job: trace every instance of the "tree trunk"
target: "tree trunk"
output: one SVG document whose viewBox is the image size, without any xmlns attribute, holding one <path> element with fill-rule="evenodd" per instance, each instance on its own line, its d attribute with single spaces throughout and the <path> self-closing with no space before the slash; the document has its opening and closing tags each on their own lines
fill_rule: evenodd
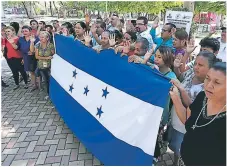
<svg viewBox="0 0 227 167">
<path fill-rule="evenodd" d="M 49 3 L 50 7 L 51 16 L 53 16 L 52 4 L 51 0 Z"/>
<path fill-rule="evenodd" d="M 53 4 L 56 11 L 58 14 L 58 10 L 56 6 L 55 1 L 53 1 Z"/>
<path fill-rule="evenodd" d="M 46 1 L 44 1 L 45 7 L 45 15 L 47 15 L 47 8 Z"/>
<path fill-rule="evenodd" d="M 31 5 L 32 7 L 31 2 L 28 2 L 22 1 L 23 6 L 26 12 L 28 18 L 30 19 L 34 18 L 33 16 L 32 9 Z"/>
<path fill-rule="evenodd" d="M 37 15 L 37 13 L 35 9 L 35 2 L 33 2 L 33 9 L 35 13 L 36 17 Z"/>
</svg>

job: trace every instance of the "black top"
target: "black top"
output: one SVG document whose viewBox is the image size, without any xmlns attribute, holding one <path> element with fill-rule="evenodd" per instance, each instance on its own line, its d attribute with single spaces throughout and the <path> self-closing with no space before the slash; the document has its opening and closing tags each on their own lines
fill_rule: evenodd
<svg viewBox="0 0 227 167">
<path fill-rule="evenodd" d="M 188 166 L 226 166 L 226 112 L 220 113 L 218 117 L 212 122 L 208 125 L 203 127 L 196 127 L 193 131 L 192 126 L 194 125 L 197 118 L 203 107 L 207 103 L 207 99 L 204 92 L 200 92 L 194 101 L 189 107 L 191 111 L 191 115 L 185 124 L 186 131 L 187 131 L 184 137 L 181 147 L 181 155 L 185 165 Z M 207 116 L 207 107 L 205 107 L 199 118 L 197 122 L 197 126 L 203 125 L 211 121 L 215 116 Z"/>
</svg>

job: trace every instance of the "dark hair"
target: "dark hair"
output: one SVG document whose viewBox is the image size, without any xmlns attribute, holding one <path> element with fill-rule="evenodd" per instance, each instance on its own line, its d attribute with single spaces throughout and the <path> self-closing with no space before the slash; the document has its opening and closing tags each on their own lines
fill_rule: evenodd
<svg viewBox="0 0 227 167">
<path fill-rule="evenodd" d="M 112 16 L 114 16 L 119 17 L 117 13 L 113 13 Z"/>
<path fill-rule="evenodd" d="M 106 28 L 106 23 L 104 22 L 99 22 L 96 24 L 100 24 L 100 26 L 105 32 Z"/>
<path fill-rule="evenodd" d="M 226 27 L 222 27 L 221 29 L 222 31 L 226 31 Z"/>
<path fill-rule="evenodd" d="M 103 22 L 103 20 L 101 16 L 99 16 L 95 19 L 97 20 L 101 20 L 99 21 Z"/>
<path fill-rule="evenodd" d="M 68 29 L 70 35 L 71 33 L 75 38 L 75 32 L 73 26 L 70 22 L 66 22 L 61 25 L 65 27 Z"/>
<path fill-rule="evenodd" d="M 124 19 L 120 19 L 120 21 L 123 25 L 125 23 Z"/>
<path fill-rule="evenodd" d="M 173 53 L 174 55 L 173 49 L 171 47 L 165 46 L 160 46 L 158 49 L 160 53 L 162 56 L 162 57 L 164 64 L 170 68 L 173 66 L 174 58 Z"/>
<path fill-rule="evenodd" d="M 80 24 L 81 27 L 87 31 L 87 26 L 84 22 L 80 21 L 81 22 L 78 22 L 74 25 L 79 24 Z"/>
<path fill-rule="evenodd" d="M 177 39 L 182 40 L 187 40 L 188 38 L 188 34 L 185 30 L 181 29 L 178 30 L 174 33 L 176 34 L 174 34 Z"/>
<path fill-rule="evenodd" d="M 201 47 L 204 47 L 211 48 L 213 51 L 214 54 L 216 52 L 219 51 L 220 47 L 220 41 L 219 43 L 218 39 L 214 38 L 205 37 L 207 38 L 203 38 L 200 42 L 199 45 L 200 43 Z"/>
<path fill-rule="evenodd" d="M 146 17 L 142 16 L 141 16 L 136 19 L 138 20 L 143 20 L 143 21 L 145 25 L 148 24 L 148 19 Z"/>
<path fill-rule="evenodd" d="M 176 25 L 172 23 L 167 23 L 164 25 L 169 25 L 170 27 L 169 32 L 171 32 L 172 28 L 176 28 Z"/>
<path fill-rule="evenodd" d="M 53 30 L 53 26 L 51 25 L 46 25 L 45 28 L 49 28 L 48 27 L 52 30 Z"/>
<path fill-rule="evenodd" d="M 213 68 L 215 70 L 220 71 L 226 75 L 226 62 L 217 62 L 210 68 Z"/>
<path fill-rule="evenodd" d="M 136 25 L 136 20 L 131 20 L 131 22 L 135 28 Z"/>
<path fill-rule="evenodd" d="M 44 25 L 45 25 L 47 24 L 43 21 L 38 21 L 40 22 Z"/>
<path fill-rule="evenodd" d="M 16 34 L 18 34 L 19 29 L 20 27 L 18 22 L 11 22 L 10 25 L 11 26 L 15 29 Z"/>
<path fill-rule="evenodd" d="M 26 25 L 21 28 L 23 29 L 28 29 L 30 31 L 33 29 L 29 26 Z"/>
<path fill-rule="evenodd" d="M 213 65 L 214 64 L 217 62 L 220 62 L 221 60 L 215 57 L 217 56 L 213 55 L 215 54 L 205 50 L 200 52 L 199 53 L 197 56 L 197 57 L 201 56 L 207 59 L 209 67 L 210 69 Z"/>
<path fill-rule="evenodd" d="M 137 39 L 137 36 L 135 32 L 127 31 L 129 32 L 125 32 L 131 36 L 131 39 L 134 43 Z"/>
<path fill-rule="evenodd" d="M 55 22 L 59 23 L 59 21 L 57 20 L 53 20 L 53 22 Z"/>
<path fill-rule="evenodd" d="M 142 49 L 147 50 L 149 49 L 149 43 L 147 39 L 142 37 L 142 38 L 137 39 L 136 42 L 137 43 L 142 43 L 142 47 L 141 45 Z"/>
<path fill-rule="evenodd" d="M 33 20 L 30 21 L 30 26 L 32 22 L 36 22 L 38 26 L 38 21 L 33 19 Z"/>
<path fill-rule="evenodd" d="M 116 30 L 114 32 L 116 41 L 118 39 L 122 39 L 123 37 L 123 35 L 120 31 Z"/>
</svg>

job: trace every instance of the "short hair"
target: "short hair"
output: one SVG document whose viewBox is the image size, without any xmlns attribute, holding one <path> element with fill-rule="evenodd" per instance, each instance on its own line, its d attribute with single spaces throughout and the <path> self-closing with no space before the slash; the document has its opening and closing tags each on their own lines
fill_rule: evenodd
<svg viewBox="0 0 227 167">
<path fill-rule="evenodd" d="M 226 27 L 222 27 L 221 29 L 223 31 L 221 32 L 226 31 Z"/>
<path fill-rule="evenodd" d="M 103 34 L 104 33 L 108 33 L 108 36 L 110 36 L 111 32 L 107 30 L 106 30 L 101 33 Z"/>
<path fill-rule="evenodd" d="M 112 16 L 114 16 L 119 17 L 117 13 L 113 13 Z"/>
<path fill-rule="evenodd" d="M 176 25 L 172 23 L 167 23 L 164 25 L 169 25 L 170 27 L 169 32 L 171 32 L 172 28 L 176 28 Z"/>
<path fill-rule="evenodd" d="M 115 37 L 115 39 L 122 39 L 123 37 L 123 35 L 120 31 L 116 30 L 114 31 Z"/>
<path fill-rule="evenodd" d="M 30 21 L 30 26 L 32 22 L 36 22 L 38 26 L 38 21 L 33 19 L 33 20 Z"/>
<path fill-rule="evenodd" d="M 137 39 L 137 37 L 136 32 L 128 31 L 129 32 L 125 32 L 131 36 L 131 40 L 135 42 Z"/>
<path fill-rule="evenodd" d="M 96 20 L 100 20 L 102 22 L 103 21 L 102 17 L 98 16 L 96 19 Z"/>
<path fill-rule="evenodd" d="M 53 30 L 53 26 L 51 25 L 46 25 L 45 28 L 49 28 L 48 27 L 52 30 Z"/>
<path fill-rule="evenodd" d="M 44 25 L 45 25 L 47 24 L 43 21 L 38 21 L 40 22 Z"/>
<path fill-rule="evenodd" d="M 105 32 L 106 28 L 106 23 L 104 22 L 99 22 L 96 24 L 100 24 L 100 26 Z"/>
<path fill-rule="evenodd" d="M 78 22 L 74 25 L 79 24 L 80 24 L 81 27 L 87 31 L 87 26 L 84 22 L 80 21 Z"/>
<path fill-rule="evenodd" d="M 12 26 L 7 26 L 3 29 L 7 30 L 5 29 L 9 29 L 15 32 L 15 28 Z"/>
<path fill-rule="evenodd" d="M 142 38 L 137 39 L 136 42 L 137 43 L 142 43 L 142 44 L 141 48 L 145 50 L 148 50 L 149 48 L 149 43 L 147 39 L 142 37 Z"/>
<path fill-rule="evenodd" d="M 143 20 L 144 22 L 144 24 L 148 24 L 148 19 L 146 17 L 142 16 L 141 16 L 136 19 L 138 20 Z"/>
<path fill-rule="evenodd" d="M 47 37 L 50 41 L 51 36 L 49 32 L 45 31 L 41 31 L 39 35 L 43 35 L 42 34 L 46 36 L 46 39 Z"/>
<path fill-rule="evenodd" d="M 173 49 L 171 47 L 165 46 L 160 46 L 158 49 L 160 53 L 162 56 L 162 57 L 164 64 L 170 68 L 173 66 L 174 58 L 173 53 L 174 55 Z"/>
<path fill-rule="evenodd" d="M 30 31 L 33 29 L 29 26 L 26 25 L 22 27 L 22 31 L 24 29 L 28 29 Z"/>
<path fill-rule="evenodd" d="M 213 51 L 214 54 L 216 52 L 219 51 L 220 47 L 220 41 L 219 43 L 218 39 L 214 38 L 205 37 L 207 38 L 203 38 L 200 42 L 201 43 L 199 43 L 201 47 L 204 47 L 211 48 Z"/>
<path fill-rule="evenodd" d="M 188 38 L 188 34 L 185 30 L 181 29 L 178 30 L 174 33 L 176 34 L 174 34 L 177 39 L 182 40 L 187 40 Z"/>
<path fill-rule="evenodd" d="M 220 62 L 221 60 L 215 57 L 217 56 L 213 55 L 215 54 L 208 51 L 205 50 L 200 52 L 199 53 L 197 56 L 197 57 L 201 56 L 205 58 L 206 60 L 207 58 L 209 68 L 211 68 L 216 62 Z"/>
<path fill-rule="evenodd" d="M 16 35 L 18 33 L 20 26 L 18 22 L 11 22 L 10 25 L 11 26 L 15 29 Z"/>
<path fill-rule="evenodd" d="M 217 71 L 221 71 L 224 75 L 225 74 L 226 77 L 226 62 L 216 62 L 211 68 Z"/>
<path fill-rule="evenodd" d="M 55 22 L 59 23 L 59 21 L 57 20 L 53 20 L 53 22 Z"/>
</svg>

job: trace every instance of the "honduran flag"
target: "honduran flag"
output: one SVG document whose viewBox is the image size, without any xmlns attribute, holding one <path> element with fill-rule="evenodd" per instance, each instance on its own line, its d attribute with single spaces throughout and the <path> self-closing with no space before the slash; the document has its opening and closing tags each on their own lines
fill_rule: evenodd
<svg viewBox="0 0 227 167">
<path fill-rule="evenodd" d="M 128 63 L 127 57 L 122 57 L 118 54 L 116 55 L 113 50 L 104 50 L 99 53 L 97 53 L 92 49 L 85 46 L 79 42 L 69 38 L 59 35 L 55 35 L 55 41 L 56 53 L 53 58 L 51 64 L 50 95 L 51 99 L 57 110 L 65 122 L 75 135 L 85 146 L 88 150 L 92 153 L 105 165 L 152 165 L 153 158 L 158 131 L 163 109 L 167 101 L 170 85 L 169 81 L 158 73 L 147 66 L 138 64 Z"/>
</svg>

